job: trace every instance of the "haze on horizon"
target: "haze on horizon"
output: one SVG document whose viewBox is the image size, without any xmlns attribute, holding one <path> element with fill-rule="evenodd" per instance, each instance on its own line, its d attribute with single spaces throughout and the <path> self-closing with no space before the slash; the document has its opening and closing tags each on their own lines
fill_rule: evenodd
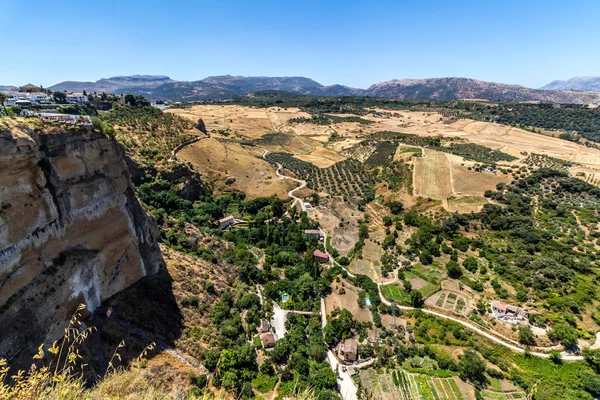
<svg viewBox="0 0 600 400">
<path fill-rule="evenodd" d="M 522 85 L 537 88 L 557 79 L 566 79 L 576 76 L 600 76 L 600 56 L 597 39 L 590 31 L 600 16 L 600 2 L 591 0 L 569 3 L 558 1 L 505 1 L 492 4 L 470 1 L 414 3 L 389 0 L 373 1 L 272 1 L 166 2 L 156 0 L 94 3 L 67 0 L 55 3 L 38 0 L 24 2 L 6 2 L 2 7 L 3 30 L 15 36 L 4 42 L 0 64 L 0 85 L 33 83 L 48 86 L 67 80 L 93 81 L 117 75 L 150 74 L 167 75 L 176 80 L 197 80 L 212 75 L 277 76 L 306 76 L 328 86 L 334 83 L 363 88 L 380 81 L 405 78 L 462 77 Z"/>
</svg>

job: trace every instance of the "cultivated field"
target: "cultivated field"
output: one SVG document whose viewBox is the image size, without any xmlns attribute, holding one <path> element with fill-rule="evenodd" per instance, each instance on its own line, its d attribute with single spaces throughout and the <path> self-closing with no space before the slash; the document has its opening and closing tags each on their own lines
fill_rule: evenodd
<svg viewBox="0 0 600 400">
<path fill-rule="evenodd" d="M 372 369 L 360 371 L 359 376 L 365 390 L 370 397 L 375 399 L 392 400 L 460 400 L 472 397 L 465 397 L 459 388 L 454 378 L 444 378 L 427 376 L 427 375 L 409 373 L 401 369 L 380 373 Z"/>
<path fill-rule="evenodd" d="M 482 207 L 488 202 L 484 197 L 478 196 L 457 196 L 455 197 L 449 197 L 447 200 L 447 204 L 446 209 L 451 212 L 457 212 L 465 214 L 471 213 L 475 213 L 481 211 Z"/>
<path fill-rule="evenodd" d="M 350 264 L 349 269 L 353 274 L 364 274 L 376 281 L 382 281 L 380 259 L 383 254 L 383 251 L 380 246 L 368 239 L 366 239 L 363 251 L 363 259 L 359 259 L 355 260 Z"/>
<path fill-rule="evenodd" d="M 499 124 L 462 119 L 453 120 L 436 113 L 403 111 L 395 112 L 395 116 L 377 116 L 367 115 L 360 118 L 372 121 L 372 125 L 353 122 L 345 122 L 331 125 L 303 124 L 289 123 L 290 118 L 311 117 L 306 113 L 294 108 L 285 109 L 276 107 L 262 109 L 235 105 L 199 105 L 183 109 L 171 109 L 167 111 L 186 117 L 196 122 L 199 118 L 203 119 L 209 132 L 228 129 L 244 137 L 255 138 L 270 132 L 285 132 L 304 137 L 313 137 L 314 141 L 325 142 L 334 131 L 345 139 L 332 144 L 332 150 L 339 152 L 352 146 L 361 136 L 380 131 L 400 132 L 426 136 L 459 137 L 474 143 L 503 151 L 521 159 L 525 157 L 524 153 L 542 153 L 565 160 L 578 163 L 588 167 L 600 167 L 600 150 L 591 148 L 550 136 L 532 133 L 521 129 Z M 381 111 L 389 114 L 388 110 L 377 110 Z M 339 114 L 346 117 L 352 114 Z"/>
<path fill-rule="evenodd" d="M 495 190 L 498 183 L 507 183 L 511 181 L 511 175 L 509 174 L 504 175 L 500 173 L 484 172 L 478 172 L 474 170 L 469 170 L 468 167 L 460 165 L 461 164 L 453 160 L 451 170 L 453 186 L 453 191 L 465 195 L 481 196 L 486 190 Z"/>
<path fill-rule="evenodd" d="M 431 306 L 434 306 L 460 314 L 467 314 L 469 310 L 469 302 L 467 298 L 462 294 L 457 293 L 452 291 L 442 290 L 429 298 L 425 303 Z"/>
<path fill-rule="evenodd" d="M 256 108 L 234 105 L 198 105 L 183 109 L 172 109 L 168 111 L 196 121 L 202 118 L 210 134 L 215 137 L 225 137 L 239 141 L 257 141 L 256 146 L 274 152 L 287 152 L 320 168 L 328 168 L 350 156 L 365 163 L 373 154 L 377 145 L 357 145 L 363 137 L 371 133 L 387 130 L 424 136 L 436 136 L 457 138 L 505 152 L 522 160 L 532 153 L 542 153 L 559 159 L 582 164 L 574 166 L 573 171 L 584 172 L 589 183 L 600 185 L 600 150 L 583 146 L 556 138 L 502 125 L 462 119 L 453 120 L 436 113 L 403 111 L 383 116 L 364 115 L 359 117 L 373 123 L 344 122 L 327 125 L 289 122 L 293 118 L 310 117 L 310 115 L 295 108 Z M 480 201 L 455 199 L 447 201 L 450 196 L 481 196 L 485 190 L 493 190 L 498 183 L 511 181 L 512 175 L 487 172 L 477 172 L 472 168 L 474 163 L 455 156 L 426 149 L 423 157 L 412 157 L 419 154 L 420 148 L 400 145 L 395 152 L 393 159 L 414 162 L 414 195 L 441 200 L 447 210 L 465 212 L 478 211 L 484 202 Z M 280 190 L 276 187 L 266 188 L 266 193 L 274 193 Z M 335 132 L 339 138 L 329 143 L 329 138 Z M 519 160 L 500 164 L 517 164 Z M 339 114 L 344 117 L 353 116 L 349 114 Z M 288 135 L 280 138 L 281 133 Z"/>
<path fill-rule="evenodd" d="M 444 200 L 453 195 L 451 167 L 451 163 L 445 153 L 443 153 L 427 149 L 424 152 L 424 157 L 419 157 L 414 159 L 414 175 L 413 177 L 414 191 L 415 196 L 429 197 L 438 200 Z"/>
</svg>

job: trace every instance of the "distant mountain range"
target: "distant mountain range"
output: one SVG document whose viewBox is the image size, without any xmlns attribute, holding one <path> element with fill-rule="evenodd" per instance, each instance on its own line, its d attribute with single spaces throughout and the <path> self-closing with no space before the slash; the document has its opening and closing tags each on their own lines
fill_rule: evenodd
<svg viewBox="0 0 600 400">
<path fill-rule="evenodd" d="M 589 84 L 600 78 L 576 78 L 564 82 L 563 87 L 556 81 L 540 89 L 527 88 L 523 86 L 481 81 L 472 79 L 451 77 L 447 78 L 411 79 L 393 80 L 374 84 L 367 89 L 353 88 L 341 85 L 325 86 L 311 79 L 303 77 L 249 77 L 225 75 L 208 77 L 197 81 L 174 81 L 167 76 L 136 75 L 104 78 L 94 82 L 85 82 L 65 81 L 50 87 L 51 90 L 80 92 L 84 90 L 88 92 L 129 93 L 143 95 L 153 100 L 184 101 L 197 101 L 226 99 L 249 93 L 266 90 L 284 91 L 300 95 L 323 96 L 366 96 L 401 99 L 426 99 L 449 100 L 465 98 L 473 98 L 512 102 L 543 101 L 562 103 L 600 103 L 600 93 L 582 92 L 580 88 L 570 87 L 568 83 L 577 79 L 581 80 L 586 79 Z M 593 89 L 600 92 L 600 84 Z"/>
<path fill-rule="evenodd" d="M 175 82 L 167 76 L 156 75 L 134 75 L 132 76 L 118 76 L 110 78 L 103 78 L 95 82 L 86 82 L 68 81 L 62 82 L 48 88 L 53 91 L 59 91 L 80 92 L 84 90 L 88 92 L 95 92 L 100 93 L 104 92 L 111 93 L 122 93 L 122 91 L 127 91 L 131 88 L 136 88 L 136 90 L 142 90 L 147 93 L 151 93 L 151 89 L 155 88 L 166 83 Z"/>
<path fill-rule="evenodd" d="M 589 92 L 600 92 L 600 77 L 576 77 L 566 80 L 556 80 L 542 87 L 541 89 L 546 90 L 573 90 Z"/>
<path fill-rule="evenodd" d="M 481 81 L 467 78 L 451 78 L 410 79 L 396 80 L 378 83 L 372 86 L 366 91 L 369 96 L 392 98 L 449 100 L 466 98 L 471 99 L 483 99 L 515 102 L 538 101 L 546 101 L 560 103 L 580 103 L 584 104 L 598 102 L 600 98 L 600 93 L 585 93 L 569 91 L 532 89 L 523 86 Z"/>
</svg>

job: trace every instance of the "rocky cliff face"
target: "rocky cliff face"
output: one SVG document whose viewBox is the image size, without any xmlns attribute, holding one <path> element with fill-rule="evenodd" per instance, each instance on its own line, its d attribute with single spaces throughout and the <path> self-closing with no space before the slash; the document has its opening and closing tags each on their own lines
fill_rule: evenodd
<svg viewBox="0 0 600 400">
<path fill-rule="evenodd" d="M 130 286 L 144 276 L 156 274 L 163 263 L 156 240 L 158 235 L 155 223 L 145 212 L 136 199 L 119 144 L 89 129 L 68 127 L 36 128 L 24 124 L 0 128 L 0 327 L 0 357 L 11 359 L 27 356 L 41 343 L 55 340 L 62 336 L 66 323 L 79 303 L 86 303 L 88 311 L 93 311 L 105 300 Z"/>
</svg>

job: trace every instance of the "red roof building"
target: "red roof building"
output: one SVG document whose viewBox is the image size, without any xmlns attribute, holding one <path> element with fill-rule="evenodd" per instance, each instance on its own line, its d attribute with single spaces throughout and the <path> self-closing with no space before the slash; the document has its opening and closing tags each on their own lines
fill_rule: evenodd
<svg viewBox="0 0 600 400">
<path fill-rule="evenodd" d="M 266 349 L 275 347 L 275 339 L 273 334 L 269 332 L 265 332 L 260 334 L 260 338 L 262 346 Z"/>
<path fill-rule="evenodd" d="M 329 255 L 326 253 L 319 250 L 315 250 L 313 254 L 315 259 L 320 262 L 325 263 L 329 262 Z"/>
</svg>

